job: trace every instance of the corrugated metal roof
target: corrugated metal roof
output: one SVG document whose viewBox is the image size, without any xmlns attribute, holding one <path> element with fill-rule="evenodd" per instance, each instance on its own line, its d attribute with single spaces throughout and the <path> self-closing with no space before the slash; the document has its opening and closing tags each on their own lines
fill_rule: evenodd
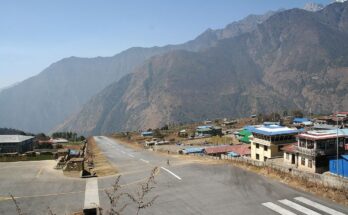
<svg viewBox="0 0 348 215">
<path fill-rule="evenodd" d="M 248 137 L 252 135 L 252 133 L 248 130 L 247 129 L 240 131 L 238 134 L 241 136 L 247 136 Z"/>
<path fill-rule="evenodd" d="M 205 148 L 187 148 L 183 150 L 183 153 L 187 154 L 194 153 L 202 153 L 204 149 Z"/>
<path fill-rule="evenodd" d="M 295 118 L 294 117 L 293 122 L 298 123 L 306 122 L 311 121 L 307 118 Z"/>
<path fill-rule="evenodd" d="M 251 142 L 249 138 L 249 136 L 245 136 L 240 139 L 239 140 L 240 142 L 249 143 Z"/>
<path fill-rule="evenodd" d="M 342 157 L 346 160 L 348 160 L 348 155 L 341 155 L 341 157 Z"/>
<path fill-rule="evenodd" d="M 223 153 L 234 152 L 242 156 L 245 155 L 249 154 L 251 153 L 250 149 L 250 145 L 235 145 L 231 146 L 229 145 L 225 145 L 223 146 L 209 147 L 204 149 L 205 153 L 208 154 L 219 154 Z"/>
<path fill-rule="evenodd" d="M 16 135 L 0 135 L 0 143 L 17 143 L 22 142 L 27 140 L 32 139 L 35 137 L 33 136 Z"/>
</svg>

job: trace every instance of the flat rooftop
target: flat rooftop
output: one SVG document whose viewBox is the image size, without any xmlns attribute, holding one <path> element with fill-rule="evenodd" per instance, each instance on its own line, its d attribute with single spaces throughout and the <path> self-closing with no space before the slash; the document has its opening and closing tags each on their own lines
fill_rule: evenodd
<svg viewBox="0 0 348 215">
<path fill-rule="evenodd" d="M 32 136 L 16 135 L 0 135 L 0 143 L 18 143 L 31 139 L 35 138 Z"/>
<path fill-rule="evenodd" d="M 334 131 L 327 131 L 323 130 L 321 131 L 309 131 L 305 133 L 299 134 L 298 137 L 303 139 L 318 140 L 329 139 L 333 139 L 339 137 L 345 137 L 348 135 L 338 133 Z"/>
<path fill-rule="evenodd" d="M 270 125 L 268 126 L 254 127 L 249 130 L 253 133 L 260 134 L 268 136 L 283 135 L 287 135 L 296 134 L 300 131 L 294 128 L 290 128 L 282 126 L 276 125 Z"/>
</svg>

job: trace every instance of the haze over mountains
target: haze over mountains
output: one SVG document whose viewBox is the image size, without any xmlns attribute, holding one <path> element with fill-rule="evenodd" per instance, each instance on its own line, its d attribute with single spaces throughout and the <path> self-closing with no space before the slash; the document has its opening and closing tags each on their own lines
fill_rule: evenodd
<svg viewBox="0 0 348 215">
<path fill-rule="evenodd" d="M 73 114 L 78 112 L 85 103 L 95 95 L 107 86 L 132 71 L 153 56 L 162 54 L 172 50 L 181 49 L 191 51 L 196 51 L 203 50 L 214 45 L 219 40 L 236 36 L 245 32 L 249 32 L 255 29 L 257 24 L 265 20 L 275 12 L 270 12 L 263 15 L 251 15 L 240 21 L 229 24 L 226 28 L 214 31 L 209 29 L 200 35 L 195 39 L 179 45 L 170 45 L 162 47 L 142 48 L 141 47 L 131 48 L 112 57 L 83 58 L 73 57 L 64 59 L 53 64 L 38 75 L 28 79 L 12 87 L 0 91 L 0 127 L 11 127 L 25 130 L 33 132 L 46 132 L 50 131 L 59 124 L 63 123 L 66 118 Z"/>
<path fill-rule="evenodd" d="M 132 48 L 112 57 L 87 59 L 74 57 L 65 59 L 52 65 L 38 75 L 0 93 L 0 127 L 12 127 L 33 132 L 56 130 L 72 130 L 85 134 L 99 134 L 120 130 L 154 128 L 170 122 L 184 122 L 202 120 L 209 118 L 242 116 L 254 113 L 295 109 L 310 110 L 323 113 L 344 109 L 348 104 L 347 90 L 348 84 L 348 3 L 333 3 L 320 11 L 312 12 L 300 9 L 272 12 L 259 16 L 250 16 L 238 22 L 233 23 L 220 30 L 208 30 L 193 40 L 183 44 L 149 48 Z"/>
<path fill-rule="evenodd" d="M 216 46 L 197 52 L 178 50 L 154 57 L 141 66 L 137 68 L 135 73 L 127 75 L 119 81 L 109 86 L 85 105 L 82 111 L 63 125 L 62 129 L 76 129 L 80 132 L 97 134 L 111 132 L 117 130 L 141 129 L 158 127 L 170 122 L 183 122 L 230 116 L 236 117 L 254 113 L 298 109 L 324 113 L 344 109 L 348 104 L 347 90 L 348 86 L 348 31 L 348 4 L 335 3 L 317 12 L 310 12 L 299 9 L 294 9 L 276 13 L 264 22 L 258 25 L 255 30 L 241 35 L 218 41 Z"/>
</svg>

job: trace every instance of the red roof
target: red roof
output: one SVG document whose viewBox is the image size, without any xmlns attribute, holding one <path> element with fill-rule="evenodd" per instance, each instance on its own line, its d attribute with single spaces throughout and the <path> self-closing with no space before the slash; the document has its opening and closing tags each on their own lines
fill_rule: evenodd
<svg viewBox="0 0 348 215">
<path fill-rule="evenodd" d="M 344 137 L 346 137 L 346 135 L 342 134 L 338 134 L 338 135 L 334 133 L 317 133 L 311 132 L 313 133 L 307 132 L 305 133 L 299 134 L 297 137 L 301 139 L 314 140 L 312 141 L 318 140 L 329 139 L 333 139 L 339 137 L 339 138 Z"/>
<path fill-rule="evenodd" d="M 50 140 L 40 140 L 39 139 L 38 144 L 52 144 L 54 143 Z"/>
<path fill-rule="evenodd" d="M 211 147 L 205 148 L 205 153 L 208 154 L 221 154 L 230 152 L 234 152 L 240 155 L 240 156 L 249 155 L 251 154 L 250 145 L 246 144 L 240 144 L 242 145 L 225 146 L 221 146 Z"/>
<path fill-rule="evenodd" d="M 348 112 L 336 112 L 336 114 L 344 114 L 348 115 Z"/>
<path fill-rule="evenodd" d="M 297 141 L 296 143 L 292 143 L 287 145 L 283 147 L 282 148 L 283 151 L 293 153 L 291 152 L 295 152 L 295 148 L 297 144 Z"/>
</svg>

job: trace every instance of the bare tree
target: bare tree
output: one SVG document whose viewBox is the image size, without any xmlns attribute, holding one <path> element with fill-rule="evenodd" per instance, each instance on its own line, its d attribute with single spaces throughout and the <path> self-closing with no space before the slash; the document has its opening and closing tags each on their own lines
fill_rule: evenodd
<svg viewBox="0 0 348 215">
<path fill-rule="evenodd" d="M 51 215 L 56 215 L 55 212 L 54 214 L 50 207 L 48 207 L 48 214 Z"/>
<path fill-rule="evenodd" d="M 138 215 L 140 211 L 147 208 L 152 206 L 157 198 L 158 198 L 158 195 L 155 196 L 150 198 L 147 198 L 148 194 L 156 187 L 152 186 L 157 183 L 155 181 L 155 176 L 159 169 L 157 168 L 159 167 L 155 167 L 151 172 L 150 176 L 149 177 L 144 183 L 140 184 L 140 187 L 137 192 L 135 196 L 133 195 L 128 195 L 128 196 L 137 206 L 137 212 L 136 214 Z"/>
<path fill-rule="evenodd" d="M 145 209 L 153 205 L 153 204 L 158 197 L 158 195 L 148 198 L 148 194 L 156 187 L 152 186 L 155 184 L 155 176 L 159 169 L 156 166 L 151 172 L 150 176 L 146 180 L 145 182 L 140 184 L 138 189 L 135 195 L 129 192 L 121 192 L 120 180 L 121 176 L 117 177 L 112 187 L 112 188 L 105 190 L 107 196 L 110 202 L 111 208 L 106 214 L 113 215 L 119 215 L 131 204 L 127 201 L 130 199 L 136 206 L 136 214 L 139 214 L 141 210 Z M 127 197 L 126 200 L 122 197 Z"/>
<path fill-rule="evenodd" d="M 111 206 L 110 211 L 106 212 L 110 215 L 120 215 L 126 208 L 129 204 L 130 203 L 126 203 L 122 205 L 121 205 L 120 201 L 123 196 L 129 196 L 129 194 L 120 191 L 121 186 L 119 184 L 121 176 L 118 176 L 113 184 L 111 189 L 105 189 L 105 192 L 109 200 Z"/>
</svg>

